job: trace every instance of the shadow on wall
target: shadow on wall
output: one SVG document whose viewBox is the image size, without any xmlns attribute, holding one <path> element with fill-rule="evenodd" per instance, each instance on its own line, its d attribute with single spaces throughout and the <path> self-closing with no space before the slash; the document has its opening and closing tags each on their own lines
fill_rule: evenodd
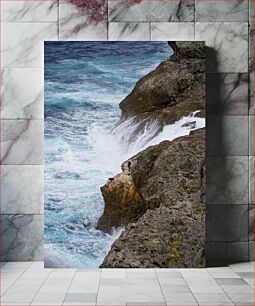
<svg viewBox="0 0 255 306">
<path fill-rule="evenodd" d="M 242 261 L 248 261 L 248 244 L 244 243 L 246 235 L 248 234 L 246 215 L 245 211 L 246 205 L 230 205 L 233 204 L 239 204 L 238 199 L 234 198 L 238 191 L 233 192 L 233 183 L 232 168 L 234 164 L 230 164 L 230 161 L 226 157 L 228 150 L 228 143 L 225 138 L 226 132 L 224 122 L 224 117 L 228 99 L 224 99 L 224 87 L 222 84 L 222 74 L 218 72 L 218 59 L 216 50 L 206 47 L 206 71 L 213 71 L 213 74 L 207 74 L 206 87 L 206 169 L 206 262 L 206 266 L 221 266 Z M 235 249 L 230 250 L 231 242 L 240 242 L 240 245 L 237 243 Z M 242 249 L 241 244 L 245 245 Z M 240 206 L 242 207 L 240 212 Z M 247 250 L 245 249 L 247 244 Z"/>
<path fill-rule="evenodd" d="M 218 68 L 217 51 L 212 48 L 206 47 L 206 71 L 215 71 L 213 83 L 213 88 L 208 79 L 208 74 L 206 74 L 206 127 L 206 201 L 206 248 L 205 246 L 206 254 L 206 266 L 220 266 L 227 264 L 227 248 L 225 242 L 214 241 L 214 233 L 216 230 L 217 223 L 215 212 L 211 209 L 215 205 L 211 206 L 217 196 L 216 194 L 215 197 L 212 193 L 220 192 L 222 190 L 226 190 L 228 182 L 225 179 L 221 180 L 219 176 L 226 171 L 222 168 L 221 171 L 217 171 L 217 165 L 213 165 L 215 161 L 209 157 L 214 155 L 214 150 L 221 152 L 224 146 L 223 133 L 223 126 L 222 117 L 217 117 L 216 115 L 221 103 L 221 85 L 220 74 L 217 74 Z M 217 133 L 210 133 L 208 126 L 214 123 L 217 119 Z M 218 190 L 217 186 L 213 186 L 215 181 L 222 181 L 221 190 Z M 211 112 L 211 102 L 208 106 L 208 101 L 213 101 L 213 112 Z M 221 164 L 224 168 L 224 163 Z"/>
</svg>

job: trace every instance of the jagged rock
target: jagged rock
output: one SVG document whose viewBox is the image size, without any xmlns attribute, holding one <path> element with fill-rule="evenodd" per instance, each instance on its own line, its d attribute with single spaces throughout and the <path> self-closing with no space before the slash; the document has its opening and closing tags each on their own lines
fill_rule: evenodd
<svg viewBox="0 0 255 306">
<path fill-rule="evenodd" d="M 190 129 L 192 129 L 196 128 L 196 121 L 191 121 L 193 122 L 188 122 L 183 124 L 183 125 L 180 126 L 182 127 L 186 127 Z"/>
<path fill-rule="evenodd" d="M 113 229 L 127 224 L 131 221 L 136 220 L 142 215 L 145 209 L 144 202 L 137 190 L 134 184 L 131 176 L 125 171 L 118 175 L 114 177 L 113 181 L 108 181 L 107 184 L 100 188 L 103 195 L 105 206 L 104 212 L 97 224 L 97 229 L 110 233 Z"/>
<path fill-rule="evenodd" d="M 138 81 L 130 94 L 119 104 L 122 111 L 122 121 L 130 117 L 135 117 L 137 122 L 141 123 L 141 130 L 147 121 L 153 121 L 157 120 L 159 124 L 159 132 L 167 124 L 171 124 L 183 117 L 189 115 L 193 112 L 198 110 L 202 111 L 198 115 L 204 117 L 205 113 L 205 47 L 204 42 L 168 42 L 175 52 L 169 60 L 162 62 L 157 68 L 146 75 Z"/>
<path fill-rule="evenodd" d="M 113 244 L 110 251 L 100 267 L 194 267 L 203 266 L 204 262 L 203 254 L 205 237 L 204 221 L 205 211 L 204 197 L 205 193 L 205 133 L 204 128 L 193 132 L 188 136 L 184 136 L 171 141 L 164 141 L 157 145 L 148 148 L 131 158 L 131 175 L 127 175 L 126 162 L 122 165 L 123 172 L 115 177 L 113 182 L 107 184 L 101 189 L 105 200 L 105 210 L 99 222 L 99 228 L 104 229 L 109 233 L 109 228 L 120 225 L 126 227 L 123 233 Z"/>
</svg>

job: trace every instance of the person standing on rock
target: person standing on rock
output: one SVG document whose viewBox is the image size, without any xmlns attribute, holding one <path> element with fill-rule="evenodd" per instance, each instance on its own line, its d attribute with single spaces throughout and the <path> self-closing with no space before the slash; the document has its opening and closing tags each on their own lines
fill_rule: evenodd
<svg viewBox="0 0 255 306">
<path fill-rule="evenodd" d="M 127 163 L 128 169 L 128 175 L 131 175 L 131 161 L 128 161 L 128 165 Z"/>
</svg>

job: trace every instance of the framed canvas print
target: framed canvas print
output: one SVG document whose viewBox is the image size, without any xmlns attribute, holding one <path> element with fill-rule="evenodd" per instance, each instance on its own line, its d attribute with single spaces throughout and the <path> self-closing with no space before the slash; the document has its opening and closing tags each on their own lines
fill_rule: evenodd
<svg viewBox="0 0 255 306">
<path fill-rule="evenodd" d="M 205 266 L 205 48 L 204 42 L 148 42 L 134 41 L 130 42 L 90 41 L 61 42 L 47 41 L 44 45 L 45 125 L 45 267 L 107 268 L 196 268 Z"/>
</svg>

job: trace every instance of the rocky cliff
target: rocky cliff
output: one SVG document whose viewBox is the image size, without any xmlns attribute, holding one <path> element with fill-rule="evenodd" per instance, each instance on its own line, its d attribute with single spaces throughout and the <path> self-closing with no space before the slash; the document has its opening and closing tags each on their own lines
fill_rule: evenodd
<svg viewBox="0 0 255 306">
<path fill-rule="evenodd" d="M 178 138 L 172 141 L 165 141 L 159 144 L 148 148 L 138 154 L 131 159 L 131 172 L 129 176 L 127 169 L 127 161 L 122 166 L 123 172 L 115 177 L 102 188 L 105 204 L 105 211 L 98 224 L 99 229 L 110 232 L 112 228 L 121 226 L 126 228 L 119 238 L 113 244 L 109 253 L 100 267 L 197 267 L 204 264 L 203 254 L 205 235 L 204 223 L 205 211 L 204 200 L 205 160 L 204 156 L 205 148 L 205 131 L 201 129 L 191 133 L 191 135 Z"/>
<path fill-rule="evenodd" d="M 188 115 L 195 111 L 200 110 L 200 116 L 204 117 L 205 109 L 205 47 L 204 42 L 168 42 L 174 52 L 170 59 L 161 63 L 157 68 L 146 75 L 138 81 L 130 94 L 119 104 L 122 111 L 122 121 L 130 117 L 135 117 L 140 124 L 139 130 L 143 128 L 146 122 L 158 120 L 159 126 L 159 132 L 165 124 L 171 124 L 183 117 Z"/>
<path fill-rule="evenodd" d="M 97 224 L 97 228 L 109 233 L 115 228 L 120 227 L 124 229 L 121 235 L 113 244 L 101 267 L 117 267 L 121 268 L 136 267 L 150 268 L 157 267 L 197 267 L 204 266 L 205 220 L 205 205 L 204 201 L 205 193 L 205 129 L 193 131 L 187 136 L 180 137 L 172 141 L 164 141 L 157 145 L 149 147 L 122 164 L 122 172 L 106 183 L 101 189 L 105 203 L 104 212 Z M 168 42 L 174 52 L 170 59 L 162 63 L 154 70 L 138 81 L 133 90 L 120 104 L 122 112 L 122 121 L 132 117 L 138 123 L 136 133 L 144 127 L 148 121 L 158 122 L 159 132 L 166 124 L 170 124 L 200 109 L 199 115 L 203 117 L 205 112 L 205 51 L 203 42 Z"/>
</svg>

